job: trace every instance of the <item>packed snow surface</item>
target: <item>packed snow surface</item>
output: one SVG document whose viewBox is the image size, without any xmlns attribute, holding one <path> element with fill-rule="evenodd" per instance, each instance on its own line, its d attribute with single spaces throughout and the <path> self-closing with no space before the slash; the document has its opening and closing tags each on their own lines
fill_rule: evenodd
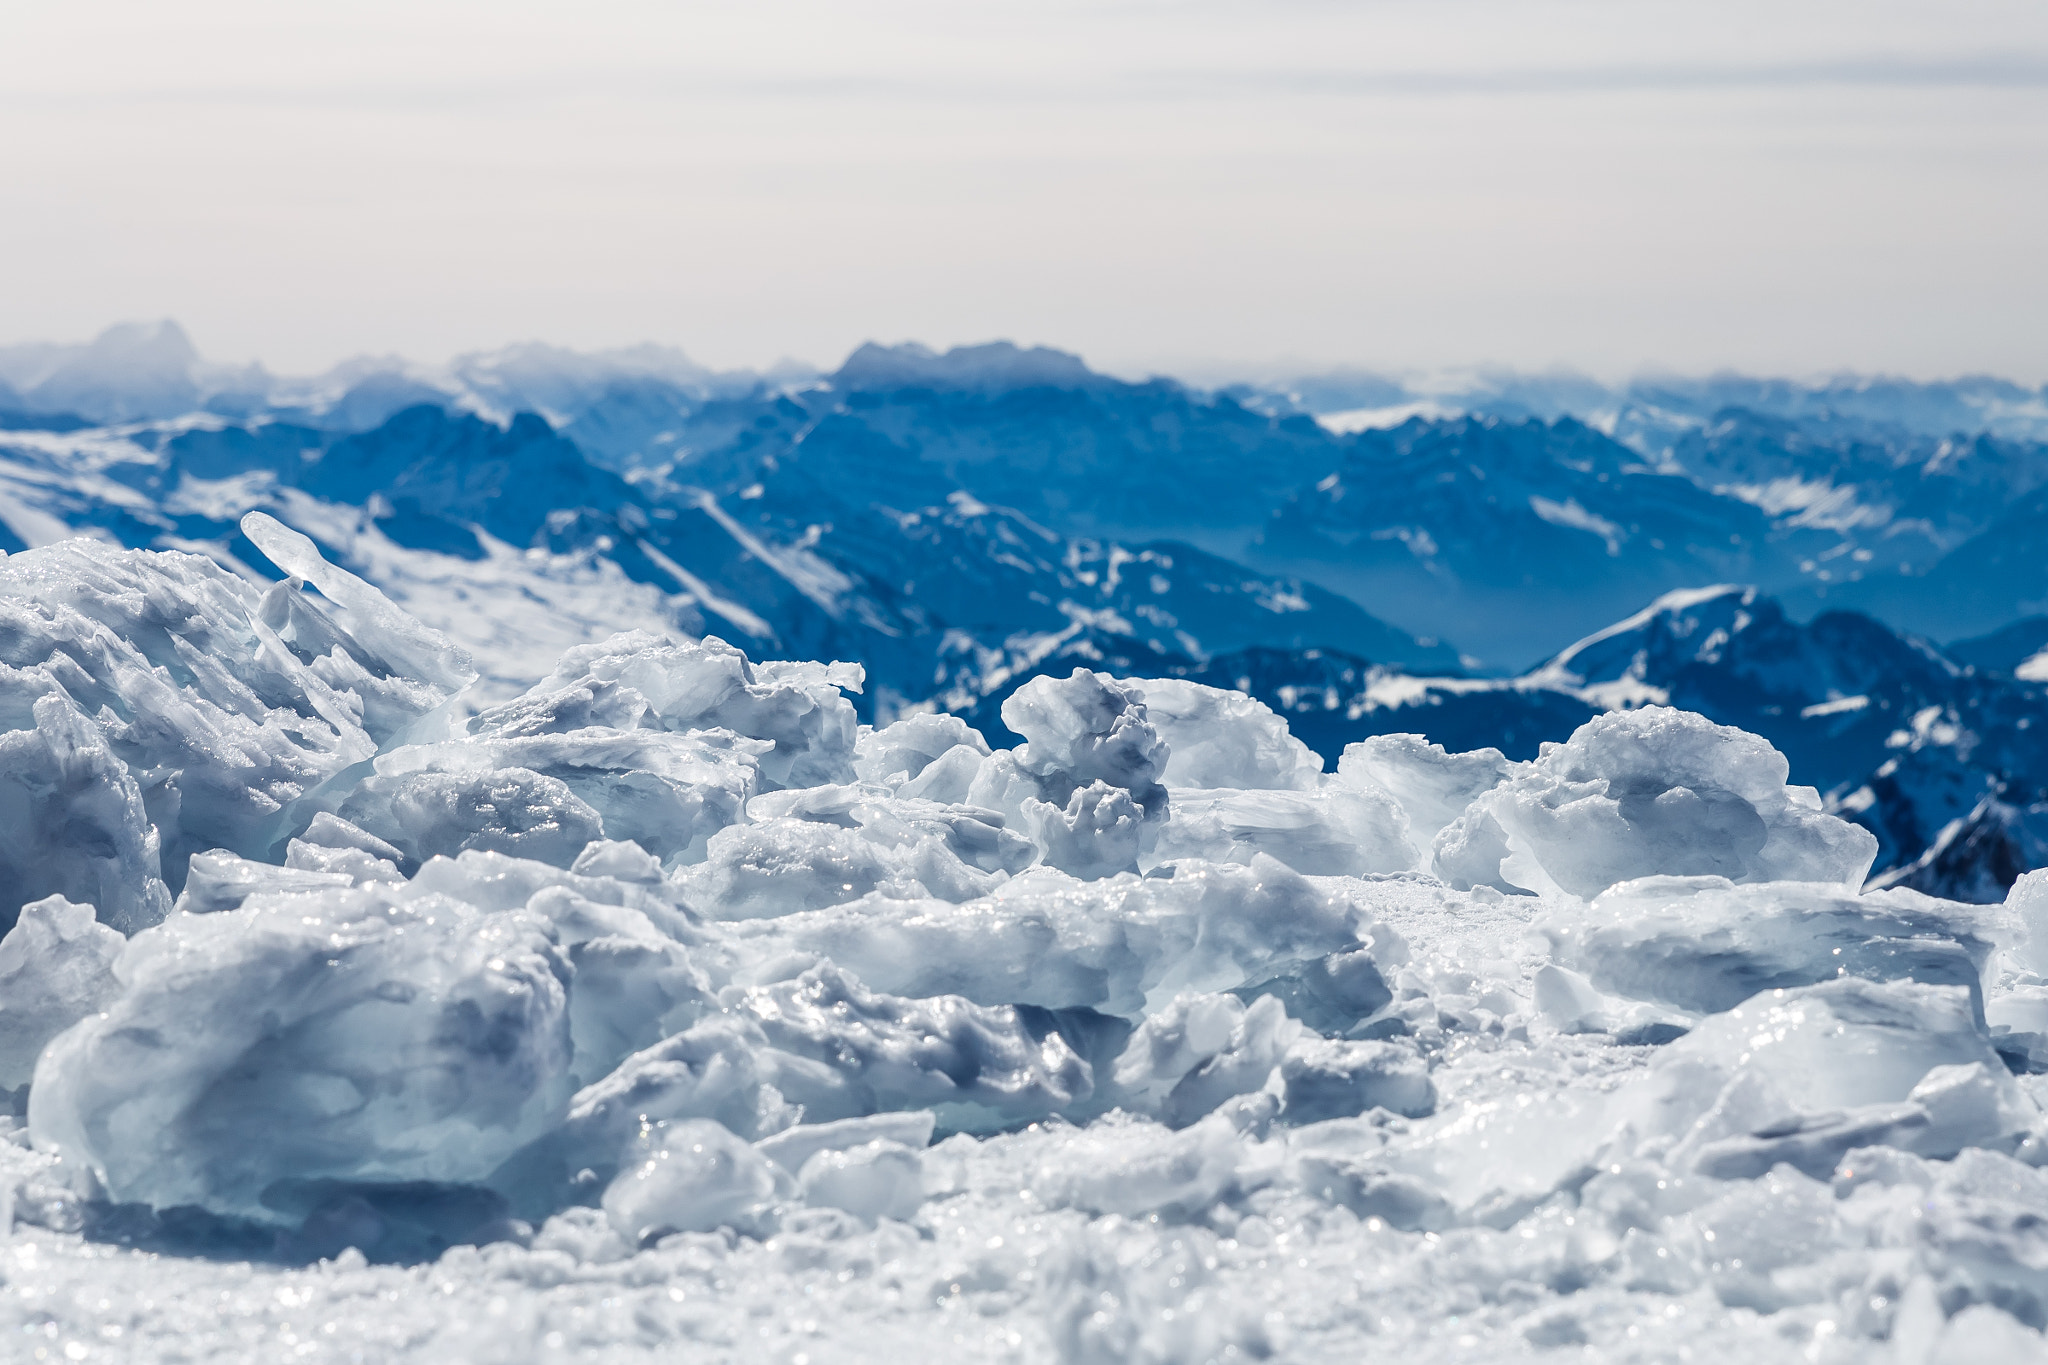
<svg viewBox="0 0 2048 1365">
<path fill-rule="evenodd" d="M 855 665 L 756 662 L 721 642 L 632 633 L 573 649 L 526 694 L 475 710 L 468 659 L 286 527 L 254 514 L 244 529 L 292 578 L 266 590 L 195 557 L 68 542 L 0 559 L 0 1078 L 0 1358 L 30 1360 L 972 1360 L 1110 1362 L 1536 1359 L 1954 1362 L 2048 1359 L 2048 873 L 1989 907 L 1863 887 L 1877 843 L 1787 780 L 1785 758 L 1757 737 L 1660 706 L 1604 715 L 1526 764 L 1393 734 L 1352 746 L 1332 773 L 1258 701 L 1176 679 L 1036 678 L 1002 708 L 1023 745 L 997 751 L 956 716 L 916 715 L 875 732 L 854 723 Z"/>
</svg>

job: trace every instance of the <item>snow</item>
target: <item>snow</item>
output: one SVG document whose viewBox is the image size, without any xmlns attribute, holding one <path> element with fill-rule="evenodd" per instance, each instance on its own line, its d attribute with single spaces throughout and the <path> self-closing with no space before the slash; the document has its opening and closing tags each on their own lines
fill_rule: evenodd
<svg viewBox="0 0 2048 1365">
<path fill-rule="evenodd" d="M 1436 840 L 1433 867 L 1458 886 L 1488 885 L 1507 892 L 1560 893 L 1588 899 L 1626 880 L 1661 874 L 1726 875 L 1737 881 L 1825 882 L 1855 889 L 1865 881 L 1878 847 L 1873 834 L 1822 813 L 1817 792 L 1784 785 L 1789 768 L 1783 756 L 1757 737 L 1686 712 L 1653 706 L 1595 717 L 1563 744 L 1549 744 L 1538 759 L 1476 799 Z"/>
<path fill-rule="evenodd" d="M 1412 419 L 1439 420 L 1456 416 L 1460 410 L 1428 399 L 1388 406 L 1350 409 L 1341 411 L 1316 414 L 1315 420 L 1328 431 L 1341 436 L 1363 431 L 1395 428 Z"/>
<path fill-rule="evenodd" d="M 111 1000 L 121 989 L 111 967 L 126 943 L 121 934 L 96 921 L 93 907 L 52 896 L 23 907 L 13 928 L 0 941 L 0 1088 L 19 1089 L 29 1082 L 37 1059 L 49 1041 Z"/>
<path fill-rule="evenodd" d="M 1539 518 L 1553 525 L 1586 531 L 1602 539 L 1610 556 L 1618 556 L 1621 543 L 1626 537 L 1626 532 L 1614 523 L 1591 512 L 1579 505 L 1576 499 L 1568 499 L 1562 503 L 1537 495 L 1530 495 L 1529 507 Z"/>
<path fill-rule="evenodd" d="M 265 589 L 190 557 L 67 541 L 0 560 L 0 811 L 9 929 L 0 943 L 0 1336 L 20 1359 L 1115 1361 L 1588 1358 L 1902 1362 L 2048 1358 L 2048 872 L 2023 877 L 2002 906 L 1861 888 L 1875 850 L 1755 736 L 1659 705 L 1597 717 L 1529 763 L 1391 734 L 1351 746 L 1331 773 L 1259 702 L 1178 680 L 1038 677 L 1002 709 L 1024 745 L 1003 751 L 950 715 L 855 725 L 850 664 L 756 662 L 724 643 L 635 632 L 572 646 L 534 687 L 476 701 L 461 651 L 278 523 L 248 531 L 296 580 Z"/>
</svg>

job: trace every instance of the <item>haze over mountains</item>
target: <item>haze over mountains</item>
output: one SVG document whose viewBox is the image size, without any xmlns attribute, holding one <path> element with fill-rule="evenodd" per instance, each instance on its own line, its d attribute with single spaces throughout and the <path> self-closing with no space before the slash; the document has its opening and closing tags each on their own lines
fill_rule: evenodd
<svg viewBox="0 0 2048 1365">
<path fill-rule="evenodd" d="M 1880 875 L 1986 899 L 2048 852 L 2048 763 L 2033 726 L 2047 672 L 2048 393 L 2004 381 L 1661 379 L 1611 386 L 1570 375 L 1428 379 L 1336 373 L 1217 388 L 1111 378 L 1058 351 L 997 343 L 948 351 L 864 345 L 834 371 L 715 372 L 657 346 L 589 355 L 529 344 L 433 366 L 362 360 L 309 380 L 207 364 L 176 324 L 114 328 L 89 345 L 0 347 L 0 548 L 15 550 L 84 530 L 131 546 L 196 550 L 252 574 L 276 573 L 234 528 L 252 506 L 277 512 L 477 653 L 501 692 L 520 686 L 562 646 L 630 627 L 719 634 L 757 655 L 860 660 L 868 719 L 935 703 L 996 729 L 995 705 L 1024 678 L 1084 663 L 1140 676 L 1174 674 L 1257 692 L 1327 757 L 1366 733 L 1417 729 L 1455 748 L 1493 744 L 1525 757 L 1601 708 L 1664 699 L 1768 736 L 1805 781 L 1880 835 Z"/>
</svg>

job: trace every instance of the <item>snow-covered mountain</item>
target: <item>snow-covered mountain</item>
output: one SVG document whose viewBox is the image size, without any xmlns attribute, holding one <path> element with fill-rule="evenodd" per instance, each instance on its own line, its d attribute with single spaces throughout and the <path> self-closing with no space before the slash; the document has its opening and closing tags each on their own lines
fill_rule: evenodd
<svg viewBox="0 0 2048 1365">
<path fill-rule="evenodd" d="M 1124 382 L 1048 348 L 862 346 L 835 372 L 718 373 L 655 346 L 589 356 L 531 344 L 430 367 L 366 359 L 308 381 L 208 365 L 175 325 L 117 328 L 87 346 L 0 350 L 0 549 L 19 550 L 84 530 L 126 545 L 197 550 L 256 578 L 277 573 L 235 527 L 250 508 L 275 511 L 475 653 L 497 695 L 530 685 L 538 659 L 625 627 L 720 635 L 759 656 L 847 658 L 867 665 L 864 718 L 936 704 L 1001 734 L 1000 703 L 1025 679 L 1086 665 L 1208 682 L 1258 695 L 1331 761 L 1355 738 L 1402 729 L 1526 758 L 1602 709 L 1660 699 L 1769 736 L 1805 782 L 1880 835 L 1879 872 L 1983 898 L 2047 855 L 2037 832 L 2048 759 L 2032 741 L 2048 634 L 2027 620 L 2048 605 L 2035 529 L 2048 511 L 2048 452 L 2033 421 L 2041 396 L 2013 385 L 1659 380 L 1618 390 L 1568 377 L 1493 379 L 1457 391 L 1351 375 L 1280 389 Z M 1582 642 L 1530 671 L 1497 676 L 1576 637 Z"/>
<path fill-rule="evenodd" d="M 1578 417 L 1646 450 L 1662 449 L 1732 410 L 1787 421 L 1812 434 L 1947 437 L 1965 431 L 2021 440 L 2048 440 L 2048 386 L 2033 388 L 2001 378 L 1981 375 L 1929 382 L 1886 376 L 1844 374 L 1804 380 L 1721 373 L 1703 377 L 1652 374 L 1614 385 L 1569 370 L 1534 373 L 1494 370 L 1402 375 L 1346 370 L 1288 375 L 1237 386 L 1240 398 L 1272 412 L 1312 412 L 1334 428 L 1355 430 L 1397 424 L 1414 413 L 1469 414 L 1515 420 Z"/>
<path fill-rule="evenodd" d="M 955 491 L 1015 512 L 1059 536 L 1124 542 L 1170 540 L 1342 592 L 1411 635 L 1452 640 L 1491 671 L 1513 671 L 1635 609 L 1657 591 L 1723 581 L 1755 582 L 1798 614 L 1850 606 L 1937 638 L 1986 633 L 2048 606 L 2048 581 L 2029 540 L 2048 496 L 2048 397 L 1990 378 L 1932 384 L 1865 378 L 1818 381 L 1656 378 L 1616 387 L 1569 375 L 1399 379 L 1357 374 L 1205 391 L 1166 380 L 1123 382 L 1058 351 L 996 343 L 936 353 L 918 346 L 863 346 L 828 376 L 792 364 L 767 373 L 719 372 L 652 345 L 587 355 L 531 343 L 431 366 L 368 358 L 304 381 L 206 365 L 175 325 L 116 328 L 89 345 L 0 350 L 0 426 L 179 419 L 204 410 L 250 426 L 282 422 L 331 434 L 361 434 L 422 403 L 504 424 L 533 411 L 601 468 L 711 493 L 764 545 L 794 544 L 877 500 L 899 511 L 945 505 Z"/>
<path fill-rule="evenodd" d="M 717 491 L 648 472 L 629 480 L 601 466 L 536 414 L 521 414 L 502 427 L 476 415 L 416 405 L 369 432 L 344 435 L 283 421 L 244 425 L 207 418 L 72 432 L 19 432 L 0 440 L 0 548 L 16 550 L 84 529 L 135 547 L 198 549 L 257 575 L 275 571 L 239 537 L 235 520 L 252 507 L 281 511 L 474 651 L 503 689 L 530 683 L 535 639 L 575 642 L 634 625 L 720 635 L 754 651 L 861 660 L 871 671 L 865 708 L 889 713 L 938 689 L 941 652 L 973 640 L 1056 634 L 1082 621 L 1194 657 L 1255 645 L 1295 649 L 1325 644 L 1412 667 L 1456 668 L 1454 651 L 1395 631 L 1348 600 L 1294 576 L 1262 574 L 1184 543 L 1066 537 L 959 490 L 935 503 L 891 503 L 807 486 L 771 497 L 761 486 Z"/>
</svg>

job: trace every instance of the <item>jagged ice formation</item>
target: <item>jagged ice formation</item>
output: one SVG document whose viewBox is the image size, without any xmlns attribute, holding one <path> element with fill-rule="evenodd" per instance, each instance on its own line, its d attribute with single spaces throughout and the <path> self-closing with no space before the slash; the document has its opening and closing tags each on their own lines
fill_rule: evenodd
<svg viewBox="0 0 2048 1365">
<path fill-rule="evenodd" d="M 1513 1359 L 1577 1347 L 1600 1359 L 1999 1360 L 2041 1357 L 2048 1282 L 2048 873 L 2028 874 L 2000 906 L 1863 887 L 1878 841 L 1831 815 L 1761 738 L 1659 705 L 1600 716 L 1529 763 L 1384 734 L 1326 766 L 1257 700 L 1179 679 L 1035 678 L 1002 706 L 1022 746 L 998 750 L 956 716 L 916 714 L 878 731 L 854 723 L 855 665 L 756 662 L 722 642 L 631 633 L 571 651 L 525 695 L 470 713 L 468 660 L 289 529 L 253 513 L 244 532 L 293 577 L 257 588 L 199 558 L 70 542 L 0 558 L 0 1085 L 12 1099 L 0 1149 L 0 1338 L 44 1358 L 1000 1360 Z"/>
</svg>

